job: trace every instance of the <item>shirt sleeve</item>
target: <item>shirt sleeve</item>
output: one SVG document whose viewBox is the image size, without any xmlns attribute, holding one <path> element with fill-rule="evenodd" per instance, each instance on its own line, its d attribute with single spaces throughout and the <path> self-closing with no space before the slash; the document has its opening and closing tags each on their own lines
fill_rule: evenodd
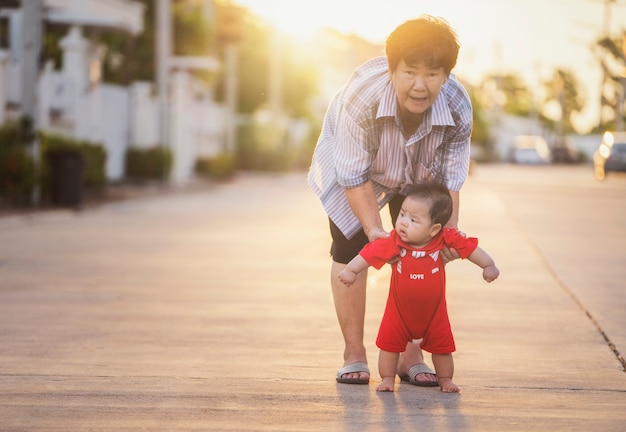
<svg viewBox="0 0 626 432">
<path fill-rule="evenodd" d="M 390 260 L 399 254 L 399 250 L 394 238 L 391 235 L 390 237 L 377 239 L 365 245 L 359 254 L 363 257 L 368 264 L 378 269 L 379 269 Z"/>
<path fill-rule="evenodd" d="M 444 244 L 447 246 L 455 249 L 464 260 L 477 248 L 478 244 L 478 239 L 474 237 L 465 237 L 459 233 L 456 229 L 444 228 Z"/>
<path fill-rule="evenodd" d="M 455 133 L 448 137 L 441 150 L 440 159 L 440 169 L 442 172 L 442 176 L 448 188 L 453 191 L 459 191 L 463 185 L 467 177 L 469 170 L 469 156 L 470 146 L 469 142 L 472 129 L 470 125 L 463 125 L 455 128 Z"/>
<path fill-rule="evenodd" d="M 359 186 L 367 182 L 371 176 L 370 169 L 372 165 L 373 157 L 371 153 L 366 150 L 366 143 L 369 138 L 366 132 L 349 113 L 347 109 L 340 107 L 340 110 L 336 127 L 335 136 L 335 141 L 334 163 L 336 171 L 336 177 L 339 184 L 346 188 L 351 188 Z"/>
</svg>

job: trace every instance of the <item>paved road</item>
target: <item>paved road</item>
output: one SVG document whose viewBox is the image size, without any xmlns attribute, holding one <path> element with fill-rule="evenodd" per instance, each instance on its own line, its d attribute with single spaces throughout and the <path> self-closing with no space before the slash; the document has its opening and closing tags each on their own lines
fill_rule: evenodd
<svg viewBox="0 0 626 432">
<path fill-rule="evenodd" d="M 572 296 L 607 339 L 622 356 L 626 356 L 626 300 L 626 250 L 626 176 L 614 174 L 602 182 L 596 180 L 588 166 L 526 167 L 495 166 L 478 171 L 473 181 L 488 186 L 504 205 L 515 228 L 521 231 L 552 272 L 560 285 Z"/>
<path fill-rule="evenodd" d="M 479 167 L 463 191 L 462 228 L 480 237 L 481 243 L 497 260 L 503 275 L 494 284 L 485 284 L 473 264 L 457 261 L 448 267 L 450 312 L 457 341 L 456 380 L 463 392 L 457 396 L 400 384 L 395 394 L 377 394 L 375 334 L 387 291 L 388 269 L 371 273 L 365 334 L 374 381 L 368 386 L 337 385 L 333 377 L 341 362 L 341 344 L 328 286 L 328 236 L 324 215 L 300 175 L 245 175 L 230 183 L 195 192 L 110 204 L 78 213 L 62 210 L 29 216 L 0 217 L 0 431 L 164 430 L 265 431 L 416 431 L 623 431 L 626 423 L 626 373 L 599 329 L 618 342 L 624 290 L 610 289 L 623 282 L 623 253 L 614 248 L 625 235 L 620 215 L 624 205 L 623 180 L 615 179 L 606 184 L 587 183 L 585 171 L 577 167 L 554 171 L 506 166 Z M 605 216 L 595 230 L 590 222 L 599 208 Z M 582 276 L 602 281 L 592 288 Z M 568 185 L 570 176 L 584 186 Z"/>
</svg>

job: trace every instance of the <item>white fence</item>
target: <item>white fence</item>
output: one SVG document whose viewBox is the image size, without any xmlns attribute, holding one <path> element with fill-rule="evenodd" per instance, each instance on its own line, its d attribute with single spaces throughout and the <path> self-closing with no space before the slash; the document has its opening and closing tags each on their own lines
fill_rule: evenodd
<svg viewBox="0 0 626 432">
<path fill-rule="evenodd" d="M 107 178 L 112 181 L 124 178 L 124 159 L 128 147 L 148 148 L 166 145 L 171 148 L 174 156 L 172 180 L 177 183 L 186 182 L 193 174 L 195 158 L 212 156 L 219 152 L 223 138 L 223 108 L 208 97 L 194 90 L 194 82 L 187 73 L 179 72 L 174 75 L 170 91 L 171 96 L 168 108 L 170 119 L 168 139 L 165 143 L 160 139 L 161 119 L 158 99 L 153 93 L 151 83 L 137 82 L 128 88 L 101 83 L 93 84 L 86 89 L 76 88 L 75 83 L 64 78 L 63 73 L 46 68 L 40 80 L 39 95 L 39 124 L 42 130 L 102 143 L 108 154 L 106 170 Z"/>
<path fill-rule="evenodd" d="M 53 63 L 48 63 L 41 72 L 37 86 L 37 127 L 43 131 L 101 143 L 107 151 L 106 177 L 110 181 L 116 181 L 124 178 L 125 153 L 130 146 L 144 148 L 167 146 L 172 150 L 174 161 L 171 180 L 181 184 L 193 176 L 194 164 L 197 157 L 210 157 L 220 152 L 224 138 L 224 110 L 222 106 L 214 102 L 210 90 L 196 81 L 186 71 L 178 71 L 172 74 L 170 82 L 168 111 L 170 119 L 165 140 L 161 139 L 161 123 L 160 106 L 151 83 L 135 82 L 129 88 L 101 83 L 100 77 L 102 52 L 89 44 L 74 27 L 61 43 L 63 50 L 63 70 L 55 70 Z M 6 51 L 0 50 L 0 123 L 19 117 L 19 103 L 21 99 L 20 64 Z"/>
</svg>

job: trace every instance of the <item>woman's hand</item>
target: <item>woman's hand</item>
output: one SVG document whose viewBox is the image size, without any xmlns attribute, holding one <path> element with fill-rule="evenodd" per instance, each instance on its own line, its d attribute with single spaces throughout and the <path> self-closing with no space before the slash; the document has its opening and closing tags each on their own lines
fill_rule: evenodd
<svg viewBox="0 0 626 432">
<path fill-rule="evenodd" d="M 455 260 L 460 258 L 460 254 L 453 248 L 444 247 L 441 252 L 444 264 L 448 264 L 447 263 Z M 458 229 L 459 228 L 454 227 L 461 236 L 466 237 L 466 234 Z"/>
<path fill-rule="evenodd" d="M 366 233 L 369 241 L 373 241 L 380 238 L 388 238 L 391 234 L 383 229 L 383 228 L 379 227 L 375 227 L 373 228 L 372 228 Z"/>
<path fill-rule="evenodd" d="M 445 265 L 446 264 L 452 261 L 460 258 L 460 254 L 453 248 L 444 247 L 441 251 L 442 259 Z"/>
</svg>

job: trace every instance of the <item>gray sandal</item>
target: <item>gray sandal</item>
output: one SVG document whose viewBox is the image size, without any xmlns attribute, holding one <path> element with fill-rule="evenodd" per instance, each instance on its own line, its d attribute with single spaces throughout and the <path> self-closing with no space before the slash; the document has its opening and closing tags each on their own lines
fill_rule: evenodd
<svg viewBox="0 0 626 432">
<path fill-rule="evenodd" d="M 338 383 L 355 384 L 369 384 L 369 378 L 365 379 L 359 378 L 342 378 L 343 375 L 351 373 L 364 372 L 370 375 L 370 371 L 366 363 L 361 362 L 357 362 L 346 366 L 342 368 L 337 372 L 337 376 L 336 380 Z"/>
<path fill-rule="evenodd" d="M 417 386 L 426 387 L 434 387 L 439 385 L 437 381 L 418 381 L 415 379 L 416 375 L 421 373 L 428 374 L 436 375 L 434 371 L 429 367 L 425 364 L 421 363 L 422 364 L 416 364 L 409 368 L 409 375 L 400 376 L 401 381 L 408 382 L 413 385 Z"/>
</svg>

